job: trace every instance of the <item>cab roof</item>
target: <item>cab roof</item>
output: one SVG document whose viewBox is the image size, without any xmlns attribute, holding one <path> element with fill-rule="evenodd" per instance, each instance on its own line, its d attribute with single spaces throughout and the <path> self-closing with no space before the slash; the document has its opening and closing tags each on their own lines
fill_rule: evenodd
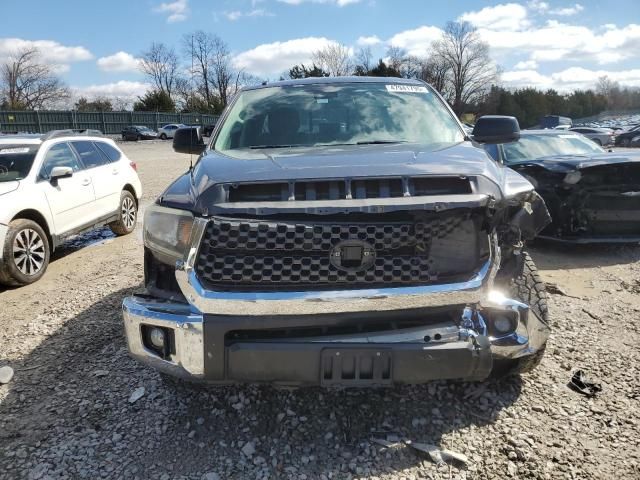
<svg viewBox="0 0 640 480">
<path fill-rule="evenodd" d="M 418 85 L 423 86 L 427 84 L 421 80 L 392 77 L 378 77 L 356 76 L 343 76 L 339 77 L 312 77 L 301 79 L 284 80 L 275 82 L 265 82 L 259 85 L 244 87 L 243 90 L 254 90 L 263 88 L 289 86 L 304 85 L 325 85 L 355 83 L 372 83 L 395 84 Z"/>
</svg>

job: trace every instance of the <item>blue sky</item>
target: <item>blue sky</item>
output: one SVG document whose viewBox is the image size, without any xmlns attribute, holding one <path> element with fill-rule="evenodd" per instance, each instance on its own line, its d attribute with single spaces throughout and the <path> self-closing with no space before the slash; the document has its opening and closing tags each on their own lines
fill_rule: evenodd
<svg viewBox="0 0 640 480">
<path fill-rule="evenodd" d="M 22 46 L 33 44 L 39 47 L 47 61 L 54 65 L 64 79 L 78 94 L 131 97 L 142 93 L 147 86 L 144 77 L 137 71 L 136 59 L 154 40 L 178 47 L 183 35 L 199 29 L 215 33 L 227 42 L 233 53 L 236 66 L 265 79 L 274 79 L 294 64 L 308 61 L 312 51 L 332 41 L 355 49 L 369 45 L 376 57 L 383 57 L 388 45 L 399 46 L 418 56 L 428 56 L 430 42 L 438 37 L 447 20 L 464 19 L 476 25 L 482 37 L 490 44 L 492 56 L 502 70 L 502 83 L 515 87 L 529 85 L 544 88 L 553 87 L 563 91 L 592 86 L 599 76 L 606 74 L 624 85 L 640 86 L 640 13 L 637 0 L 593 1 L 530 0 L 524 2 L 393 0 L 113 0 L 107 2 L 30 0 L 27 22 L 22 2 L 0 0 L 2 4 L 0 23 L 0 60 Z"/>
</svg>

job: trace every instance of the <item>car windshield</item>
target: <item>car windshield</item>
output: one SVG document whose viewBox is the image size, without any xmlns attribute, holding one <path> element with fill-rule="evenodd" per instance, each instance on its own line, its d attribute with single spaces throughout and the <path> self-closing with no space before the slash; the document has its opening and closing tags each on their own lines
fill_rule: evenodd
<svg viewBox="0 0 640 480">
<path fill-rule="evenodd" d="M 455 118 L 431 89 L 424 85 L 390 84 L 378 83 L 342 83 L 330 85 L 311 84 L 273 87 L 245 91 L 238 96 L 227 117 L 215 142 L 215 149 L 230 154 L 241 150 L 322 146 L 397 143 L 418 143 L 436 148 L 464 141 L 464 134 Z"/>
<path fill-rule="evenodd" d="M 31 169 L 33 162 L 40 145 L 26 144 L 0 144 L 0 182 L 6 182 L 24 179 L 28 174 Z"/>
<path fill-rule="evenodd" d="M 503 145 L 504 150 L 505 160 L 508 163 L 551 156 L 578 155 L 590 155 L 604 153 L 603 149 L 585 137 L 580 135 L 567 133 L 556 135 L 532 134 L 522 135 L 517 142 L 506 144 Z"/>
</svg>

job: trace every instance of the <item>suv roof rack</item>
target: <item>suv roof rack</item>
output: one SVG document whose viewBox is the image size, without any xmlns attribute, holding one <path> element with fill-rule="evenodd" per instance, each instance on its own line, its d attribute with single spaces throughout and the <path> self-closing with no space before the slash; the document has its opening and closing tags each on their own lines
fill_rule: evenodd
<svg viewBox="0 0 640 480">
<path fill-rule="evenodd" d="M 63 130 L 53 130 L 46 133 L 42 137 L 42 142 L 50 139 L 55 138 L 66 136 L 104 136 L 100 130 L 94 129 L 67 129 Z"/>
</svg>

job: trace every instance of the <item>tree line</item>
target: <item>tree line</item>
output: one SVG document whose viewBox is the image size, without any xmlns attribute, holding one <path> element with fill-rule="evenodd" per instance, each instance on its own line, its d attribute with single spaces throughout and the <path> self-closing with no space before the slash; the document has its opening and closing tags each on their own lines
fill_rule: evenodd
<svg viewBox="0 0 640 480">
<path fill-rule="evenodd" d="M 554 114 L 578 118 L 595 115 L 607 109 L 640 109 L 640 89 L 624 88 L 607 77 L 601 77 L 594 88 L 562 94 L 552 89 L 544 91 L 533 88 L 508 89 L 500 85 L 500 69 L 492 60 L 488 44 L 481 39 L 477 30 L 468 22 L 448 22 L 440 38 L 424 48 L 428 54 L 423 57 L 411 55 L 399 47 L 389 47 L 384 58 L 375 60 L 369 46 L 354 52 L 348 46 L 332 43 L 312 53 L 310 64 L 293 65 L 280 79 L 347 75 L 415 78 L 426 81 L 439 91 L 457 115 L 503 114 L 516 116 L 523 127 L 534 126 L 543 115 Z M 200 30 L 183 36 L 177 47 L 161 42 L 154 42 L 140 54 L 139 67 L 151 88 L 133 104 L 133 110 L 146 111 L 220 113 L 242 86 L 260 83 L 264 80 L 235 67 L 229 45 L 215 34 Z M 71 92 L 56 74 L 55 70 L 44 61 L 36 48 L 26 48 L 0 63 L 0 108 L 15 110 L 45 109 L 55 103 L 71 99 Z M 79 98 L 73 106 L 77 111 L 111 111 L 121 106 L 106 98 Z"/>
</svg>

